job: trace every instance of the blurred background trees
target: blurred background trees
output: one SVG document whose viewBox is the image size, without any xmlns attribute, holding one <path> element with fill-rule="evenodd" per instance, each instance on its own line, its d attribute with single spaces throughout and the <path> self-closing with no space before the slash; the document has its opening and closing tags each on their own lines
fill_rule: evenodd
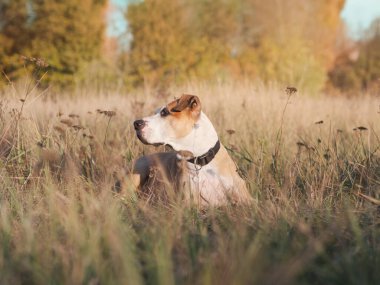
<svg viewBox="0 0 380 285">
<path fill-rule="evenodd" d="M 105 24 L 104 19 L 107 0 L 67 0 L 63 1 L 51 0 L 35 0 L 30 2 L 30 7 L 33 18 L 30 21 L 31 35 L 30 45 L 27 51 L 27 55 L 46 59 L 51 67 L 52 72 L 48 73 L 48 79 L 53 82 L 66 86 L 73 80 L 80 80 L 85 74 L 86 68 L 92 61 L 101 57 L 101 52 L 105 34 Z"/>
<path fill-rule="evenodd" d="M 6 74 L 9 78 L 14 79 L 18 78 L 20 75 L 20 70 L 22 67 L 22 63 L 20 60 L 20 55 L 24 53 L 25 47 L 28 43 L 28 39 L 29 29 L 27 25 L 27 22 L 29 18 L 27 7 L 27 0 L 8 0 L 10 1 L 0 0 L 0 71 Z M 2 75 L 2 80 L 0 80 L 0 88 L 2 82 L 3 84 L 5 79 Z"/>
<path fill-rule="evenodd" d="M 231 78 L 247 77 L 253 80 L 258 79 L 268 82 L 273 81 L 282 84 L 292 84 L 313 92 L 320 90 L 325 85 L 327 71 L 331 66 L 336 54 L 336 40 L 342 29 L 340 14 L 345 0 L 315 1 L 293 0 L 284 1 L 270 0 L 265 1 L 255 0 L 196 0 L 192 1 L 170 0 L 157 1 L 147 0 L 130 5 L 126 16 L 133 37 L 130 53 L 129 73 L 134 84 L 145 82 L 156 85 L 181 80 L 189 77 L 212 78 L 233 77 Z"/>
<path fill-rule="evenodd" d="M 232 7 L 233 1 L 218 0 L 212 1 L 208 0 L 204 1 L 166 0 L 159 1 L 153 0 L 148 0 L 130 5 L 126 15 L 130 30 L 133 37 L 128 55 L 130 60 L 127 70 L 127 75 L 133 85 L 139 85 L 143 83 L 154 85 L 166 84 L 170 82 L 180 82 L 189 78 L 209 79 L 222 70 L 229 56 L 231 43 L 234 30 L 234 15 Z M 212 19 L 209 12 L 213 13 Z"/>
<path fill-rule="evenodd" d="M 335 65 L 331 70 L 329 74 L 329 84 L 342 92 L 353 94 L 365 91 L 368 93 L 374 93 L 379 92 L 380 88 L 380 19 L 374 21 L 363 39 L 354 45 L 352 45 L 342 52 Z"/>
<path fill-rule="evenodd" d="M 0 69 L 7 75 L 10 80 L 17 80 L 22 76 L 25 63 L 20 56 L 25 56 L 31 58 L 43 58 L 48 62 L 50 71 L 47 75 L 46 82 L 61 86 L 71 86 L 85 75 L 86 66 L 93 61 L 100 58 L 105 34 L 105 9 L 107 4 L 107 0 L 83 0 L 79 1 L 73 0 L 58 1 L 54 0 L 0 0 Z"/>
<path fill-rule="evenodd" d="M 135 1 L 130 3 L 125 14 L 129 33 L 118 39 L 113 39 L 106 35 L 106 16 L 110 3 L 106 0 L 61 1 L 53 0 L 0 0 L 0 69 L 12 82 L 20 79 L 25 68 L 20 56 L 43 58 L 50 64 L 46 80 L 53 86 L 64 88 L 86 84 L 104 84 L 123 78 L 126 87 L 138 87 L 144 85 L 156 87 L 164 87 L 172 83 L 180 83 L 190 79 L 211 80 L 233 80 L 248 79 L 283 85 L 294 85 L 310 93 L 315 93 L 324 90 L 337 90 L 341 92 L 372 91 L 379 77 L 379 39 L 378 24 L 374 23 L 367 36 L 358 43 L 349 40 L 345 34 L 345 28 L 340 16 L 346 0 L 289 0 L 285 1 L 271 0 L 155 0 Z"/>
</svg>

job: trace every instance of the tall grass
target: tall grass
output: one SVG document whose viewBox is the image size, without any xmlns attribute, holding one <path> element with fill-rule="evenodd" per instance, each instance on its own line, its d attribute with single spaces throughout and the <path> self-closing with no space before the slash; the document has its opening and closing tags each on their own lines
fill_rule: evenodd
<svg viewBox="0 0 380 285">
<path fill-rule="evenodd" d="M 45 92 L 41 97 L 35 89 L 26 99 L 14 89 L 3 95 L 0 116 L 0 284 L 374 284 L 380 280 L 380 234 L 379 229 L 380 149 L 379 99 L 372 97 L 352 98 L 320 96 L 311 98 L 302 94 L 287 96 L 283 90 L 246 83 L 209 85 L 193 83 L 186 86 L 173 87 L 164 94 L 145 89 L 132 94 L 85 94 L 75 97 L 61 97 Z M 133 159 L 143 154 L 163 150 L 139 144 L 132 130 L 132 121 L 154 111 L 158 106 L 183 93 L 199 94 L 205 112 L 214 124 L 222 140 L 244 176 L 254 201 L 250 207 L 233 206 L 203 210 L 184 206 L 175 201 L 168 204 L 149 204 L 143 199 L 131 199 L 113 190 L 114 182 L 130 169 Z"/>
</svg>

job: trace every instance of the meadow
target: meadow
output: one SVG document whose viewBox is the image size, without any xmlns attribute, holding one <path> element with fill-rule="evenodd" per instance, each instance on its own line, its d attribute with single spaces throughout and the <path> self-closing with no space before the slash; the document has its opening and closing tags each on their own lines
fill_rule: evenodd
<svg viewBox="0 0 380 285">
<path fill-rule="evenodd" d="M 9 89 L 1 96 L 0 117 L 0 284 L 222 284 L 377 284 L 380 279 L 380 102 L 378 97 L 311 96 L 298 92 L 293 94 L 285 91 L 283 86 L 265 86 L 248 82 L 208 84 L 193 82 L 180 86 L 173 86 L 164 92 L 144 89 L 128 93 L 84 90 L 73 96 L 25 88 Z M 183 92 L 200 96 L 204 111 L 214 124 L 222 141 L 237 164 L 255 202 L 249 206 L 230 205 L 222 208 L 199 209 L 195 207 L 184 207 L 180 200 L 153 204 L 132 195 L 115 191 L 115 181 L 129 171 L 134 159 L 146 153 L 162 151 L 164 147 L 143 146 L 135 136 L 132 125 L 133 120 L 147 115 Z"/>
</svg>

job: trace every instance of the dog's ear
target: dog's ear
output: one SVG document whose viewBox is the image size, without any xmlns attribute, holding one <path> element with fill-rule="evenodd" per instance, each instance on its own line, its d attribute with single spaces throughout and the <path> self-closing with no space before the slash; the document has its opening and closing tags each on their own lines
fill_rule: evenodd
<svg viewBox="0 0 380 285">
<path fill-rule="evenodd" d="M 190 109 L 194 117 L 195 117 L 199 116 L 201 109 L 201 104 L 199 99 L 197 96 L 193 95 L 183 94 L 178 100 L 177 98 L 176 105 L 169 111 L 174 112 L 180 112 L 188 108 Z"/>
</svg>

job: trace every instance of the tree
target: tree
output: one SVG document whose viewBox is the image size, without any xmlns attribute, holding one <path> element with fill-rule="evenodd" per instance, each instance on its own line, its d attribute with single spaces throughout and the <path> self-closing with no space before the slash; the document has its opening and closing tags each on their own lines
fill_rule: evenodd
<svg viewBox="0 0 380 285">
<path fill-rule="evenodd" d="M 368 30 L 364 39 L 358 44 L 357 48 L 352 51 L 350 50 L 342 54 L 339 58 L 339 60 L 329 74 L 330 85 L 335 88 L 343 92 L 359 93 L 364 91 L 369 93 L 378 92 L 380 79 L 380 18 L 373 22 L 371 26 Z M 355 52 L 355 56 L 351 55 Z"/>
<path fill-rule="evenodd" d="M 325 84 L 327 71 L 332 65 L 336 55 L 337 38 L 342 31 L 342 22 L 340 16 L 340 12 L 344 4 L 344 0 L 334 0 L 328 1 L 322 0 L 314 1 L 292 0 L 283 1 L 271 0 L 262 1 L 256 0 L 246 0 L 241 11 L 241 52 L 238 58 L 242 62 L 241 66 L 244 73 L 248 70 L 248 74 L 252 76 L 259 76 L 265 81 L 275 81 L 285 84 L 297 85 L 299 88 L 314 92 L 321 90 Z"/>
<path fill-rule="evenodd" d="M 34 58 L 42 58 L 50 65 L 50 70 L 47 76 L 47 82 L 64 87 L 71 85 L 82 80 L 86 66 L 96 59 L 100 58 L 104 40 L 105 22 L 105 12 L 108 0 L 84 0 L 80 1 L 72 0 L 59 1 L 53 0 L 0 0 L 1 5 L 0 40 L 0 62 L 2 70 L 13 80 L 19 79 L 22 67 L 19 59 L 21 55 Z"/>
<path fill-rule="evenodd" d="M 320 90 L 325 83 L 327 71 L 335 58 L 336 40 L 342 26 L 340 12 L 344 4 L 344 0 L 321 0 L 315 1 L 293 0 L 282 1 L 274 0 L 196 0 L 192 1 L 176 0 L 146 0 L 130 5 L 126 16 L 132 36 L 132 42 L 129 54 L 129 77 L 137 85 L 143 82 L 156 85 L 166 81 L 181 80 L 194 76 L 205 79 L 226 74 L 230 77 L 243 76 L 261 79 L 265 81 L 276 81 L 282 84 L 298 84 L 300 88 L 316 91 Z"/>
<path fill-rule="evenodd" d="M 165 81 L 165 77 L 174 77 L 183 67 L 182 61 L 185 53 L 182 49 L 186 43 L 186 32 L 183 11 L 180 6 L 180 1 L 176 0 L 165 0 L 161 1 L 147 0 L 142 2 L 130 5 L 126 15 L 129 24 L 129 28 L 133 36 L 133 40 L 131 46 L 131 51 L 129 55 L 129 77 L 132 84 L 136 85 L 144 83 L 157 84 L 158 78 Z"/>
<path fill-rule="evenodd" d="M 0 0 L 0 72 L 7 75 L 9 79 L 13 80 L 20 75 L 20 70 L 22 67 L 22 61 L 20 60 L 20 56 L 24 51 L 30 39 L 29 28 L 27 24 L 29 18 L 27 8 L 27 0 Z M 4 80 L 0 80 L 0 87 L 2 81 L 4 84 Z M 3 78 L 3 74 L 1 74 L 0 77 Z"/>
<path fill-rule="evenodd" d="M 103 44 L 105 27 L 104 14 L 107 2 L 106 0 L 84 0 L 80 1 L 72 0 L 59 1 L 53 0 L 34 0 L 32 4 L 34 19 L 31 25 L 33 37 L 28 55 L 45 58 L 51 67 L 51 71 L 49 74 L 49 81 L 64 86 L 71 85 L 76 81 L 80 80 L 83 71 L 88 63 L 95 59 L 100 57 L 101 49 Z"/>
</svg>

